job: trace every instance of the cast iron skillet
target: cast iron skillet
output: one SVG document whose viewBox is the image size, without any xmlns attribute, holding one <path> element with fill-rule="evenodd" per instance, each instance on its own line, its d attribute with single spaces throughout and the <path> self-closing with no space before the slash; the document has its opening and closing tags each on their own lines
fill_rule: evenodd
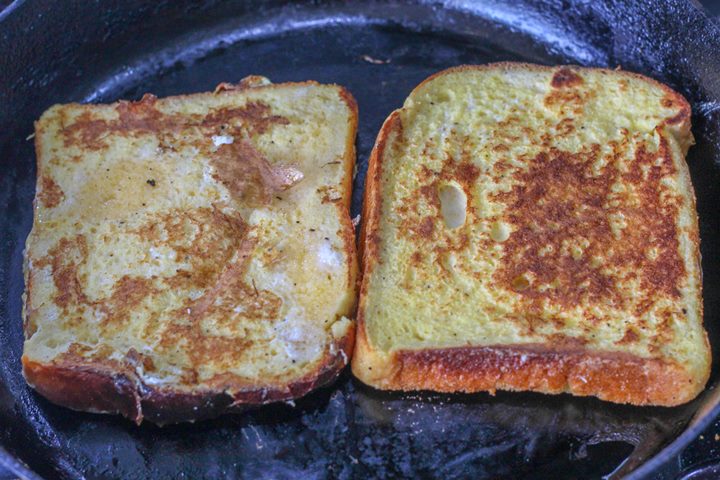
<svg viewBox="0 0 720 480">
<path fill-rule="evenodd" d="M 451 65 L 509 60 L 621 67 L 655 77 L 683 93 L 693 105 L 693 131 L 698 142 L 688 155 L 699 208 L 704 272 L 705 320 L 717 360 L 720 337 L 717 321 L 720 310 L 720 216 L 716 215 L 720 169 L 720 31 L 695 4 L 680 0 L 591 1 L 419 1 L 220 2 L 128 0 L 88 1 L 17 0 L 0 17 L 0 353 L 0 461 L 28 478 L 418 478 L 599 478 L 607 475 L 649 479 L 720 412 L 714 388 L 720 379 L 715 367 L 706 393 L 688 405 L 676 408 L 640 408 L 608 404 L 592 399 L 526 394 L 471 395 L 387 394 L 363 387 L 345 372 L 337 382 L 298 401 L 296 406 L 276 405 L 193 425 L 139 427 L 116 417 L 77 413 L 50 404 L 27 388 L 21 376 L 21 257 L 24 240 L 31 226 L 35 173 L 33 145 L 25 138 L 34 131 L 32 123 L 49 105 L 63 101 L 98 102 L 139 98 L 144 91 L 164 95 L 210 90 L 221 81 L 236 81 L 249 74 L 262 74 L 278 82 L 311 79 L 345 85 L 359 101 L 358 172 L 353 200 L 353 215 L 359 212 L 368 155 L 383 119 L 426 76 Z"/>
</svg>

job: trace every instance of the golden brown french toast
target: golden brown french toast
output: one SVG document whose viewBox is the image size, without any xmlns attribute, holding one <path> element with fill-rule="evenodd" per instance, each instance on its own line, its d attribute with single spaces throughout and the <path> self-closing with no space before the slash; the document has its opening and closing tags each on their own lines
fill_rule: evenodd
<svg viewBox="0 0 720 480">
<path fill-rule="evenodd" d="M 371 156 L 366 187 L 361 240 L 363 274 L 358 311 L 358 329 L 352 371 L 364 383 L 382 389 L 463 392 L 517 390 L 596 396 L 604 400 L 641 405 L 677 405 L 693 399 L 704 387 L 710 371 L 710 348 L 702 323 L 701 275 L 698 228 L 694 194 L 684 156 L 694 140 L 690 131 L 690 107 L 682 96 L 652 79 L 623 71 L 502 63 L 483 66 L 465 66 L 443 71 L 422 82 L 385 122 Z"/>
<path fill-rule="evenodd" d="M 25 250 L 24 375 L 30 385 L 53 402 L 78 410 L 122 414 L 138 423 L 146 419 L 159 424 L 200 419 L 252 405 L 297 398 L 332 380 L 347 363 L 354 339 L 353 312 L 356 294 L 356 261 L 353 228 L 349 216 L 357 115 L 355 100 L 341 87 L 310 82 L 272 85 L 263 77 L 250 77 L 237 85 L 221 84 L 215 92 L 158 99 L 147 94 L 141 101 L 99 105 L 57 105 L 47 110 L 36 124 L 37 188 L 34 223 Z"/>
</svg>

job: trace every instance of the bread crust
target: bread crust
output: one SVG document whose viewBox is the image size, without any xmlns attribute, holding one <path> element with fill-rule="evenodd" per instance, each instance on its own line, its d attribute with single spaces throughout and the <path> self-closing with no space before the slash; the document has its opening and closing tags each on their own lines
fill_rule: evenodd
<svg viewBox="0 0 720 480">
<path fill-rule="evenodd" d="M 579 350 L 551 350 L 541 345 L 470 347 L 393 352 L 390 368 L 376 365 L 376 369 L 386 372 L 390 376 L 369 380 L 371 385 L 381 389 L 400 390 L 430 390 L 444 392 L 472 392 L 487 391 L 494 394 L 496 390 L 532 391 L 549 394 L 569 393 L 579 396 L 594 396 L 611 402 L 641 405 L 675 406 L 691 401 L 704 387 L 706 381 L 697 381 L 679 364 L 661 359 L 648 359 L 623 353 L 590 352 Z M 357 349 L 369 349 L 366 341 L 359 340 Z M 372 362 L 364 362 L 366 367 L 373 368 Z"/>
<path fill-rule="evenodd" d="M 360 249 L 362 270 L 362 279 L 357 317 L 357 336 L 351 371 L 362 382 L 375 388 L 391 390 L 429 390 L 445 392 L 471 392 L 504 390 L 531 391 L 551 394 L 566 393 L 581 396 L 594 396 L 608 401 L 638 405 L 676 406 L 693 400 L 703 389 L 710 375 L 709 347 L 707 348 L 708 368 L 699 378 L 685 366 L 666 359 L 642 357 L 622 352 L 597 352 L 579 348 L 551 348 L 540 344 L 477 346 L 380 352 L 371 345 L 366 332 L 365 311 L 369 278 L 379 259 L 379 244 L 378 225 L 381 212 L 381 181 L 382 163 L 389 138 L 394 132 L 402 130 L 400 112 L 396 109 L 387 119 L 379 133 L 369 161 L 364 202 Z M 662 83 L 636 73 L 586 67 L 582 69 L 622 75 L 648 82 L 661 88 L 667 97 L 681 112 L 661 125 L 679 140 L 684 155 L 693 141 L 690 125 L 691 108 L 685 98 Z M 485 65 L 463 65 L 439 72 L 427 78 L 414 89 L 409 98 L 428 82 L 443 75 L 456 72 L 495 69 L 515 69 L 551 72 L 557 68 L 522 63 L 502 62 Z M 681 176 L 691 199 L 694 232 L 698 232 L 694 193 L 686 163 L 680 162 Z M 702 319 L 701 284 L 697 290 L 698 302 Z M 697 272 L 701 272 L 699 253 L 694 259 Z M 690 239 L 699 252 L 699 236 Z M 706 332 L 703 341 L 709 346 Z"/>
<path fill-rule="evenodd" d="M 355 338 L 355 322 L 351 321 L 344 336 L 327 345 L 325 352 L 313 372 L 288 383 L 272 383 L 260 386 L 245 383 L 230 373 L 213 380 L 214 388 L 196 391 L 148 385 L 131 364 L 112 361 L 106 363 L 66 355 L 46 363 L 36 361 L 23 354 L 22 360 L 22 372 L 28 384 L 52 402 L 74 410 L 101 413 L 121 414 L 139 425 L 145 420 L 160 425 L 207 419 L 231 412 L 240 412 L 265 404 L 296 399 L 333 381 L 347 365 L 352 354 Z M 352 178 L 355 162 L 355 143 L 358 121 L 357 103 L 351 93 L 340 85 L 324 85 L 337 88 L 339 98 L 347 107 L 350 113 L 343 161 L 344 175 L 342 186 L 343 201 L 335 203 L 342 227 L 343 248 L 348 270 L 346 289 L 348 293 L 345 309 L 338 313 L 338 319 L 342 316 L 353 319 L 356 307 L 358 268 L 355 241 L 349 211 L 352 189 Z M 208 95 L 223 95 L 224 91 L 248 89 L 273 89 L 285 86 L 321 85 L 314 81 L 256 85 L 241 83 L 237 85 L 224 85 Z M 40 135 L 36 135 L 37 167 L 40 179 L 43 164 L 39 142 Z M 27 291 L 23 295 L 24 330 L 28 330 L 26 297 Z M 27 290 L 31 289 L 29 272 L 25 258 L 24 272 Z M 36 130 L 40 130 L 40 122 L 35 123 Z M 174 98 L 189 97 L 181 95 Z"/>
<path fill-rule="evenodd" d="M 346 365 L 354 343 L 355 330 L 350 327 L 348 334 L 331 346 L 314 372 L 286 385 L 270 385 L 262 387 L 253 387 L 229 381 L 216 389 L 194 392 L 190 392 L 169 388 L 158 388 L 145 384 L 140 376 L 129 367 L 124 369 L 112 369 L 99 365 L 78 362 L 58 361 L 47 364 L 34 361 L 22 356 L 23 373 L 27 382 L 42 395 L 54 403 L 74 410 L 101 413 L 121 414 L 139 425 L 144 420 L 161 425 L 212 418 L 225 413 L 240 412 L 256 406 L 299 398 L 335 379 Z"/>
<path fill-rule="evenodd" d="M 348 258 L 350 263 L 348 271 L 347 287 L 353 290 L 351 310 L 353 317 L 355 312 L 359 279 L 357 249 L 352 221 L 349 214 L 352 198 L 353 176 L 356 157 L 355 140 L 359 119 L 357 102 L 349 91 L 338 85 L 339 95 L 341 99 L 352 113 L 345 150 L 346 154 L 344 161 L 345 167 L 343 189 L 343 202 L 335 202 L 343 227 L 342 233 L 346 258 Z M 352 347 L 348 353 L 352 353 Z"/>
<path fill-rule="evenodd" d="M 121 414 L 139 425 L 144 419 L 160 425 L 213 418 L 224 413 L 237 412 L 259 405 L 298 398 L 334 380 L 345 366 L 347 356 L 352 349 L 354 334 L 351 328 L 350 333 L 334 346 L 335 353 L 327 353 L 314 373 L 286 385 L 275 385 L 259 388 L 228 384 L 223 388 L 190 393 L 170 388 L 155 388 L 144 383 L 141 377 L 130 369 L 120 372 L 92 365 L 75 364 L 67 362 L 56 362 L 44 364 L 23 358 L 23 372 L 28 383 L 40 393 L 54 403 L 79 411 Z"/>
</svg>

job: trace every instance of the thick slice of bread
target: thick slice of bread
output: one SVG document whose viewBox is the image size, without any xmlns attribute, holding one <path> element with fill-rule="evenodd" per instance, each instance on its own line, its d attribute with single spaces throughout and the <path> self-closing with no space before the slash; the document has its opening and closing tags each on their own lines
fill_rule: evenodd
<svg viewBox="0 0 720 480">
<path fill-rule="evenodd" d="M 691 400 L 703 389 L 709 374 L 710 349 L 702 323 L 701 276 L 698 229 L 694 195 L 684 155 L 691 144 L 690 108 L 683 97 L 651 79 L 620 71 L 507 63 L 453 68 L 426 79 L 384 123 L 371 157 L 366 187 L 362 241 L 363 275 L 358 314 L 358 334 L 352 369 L 357 378 L 377 388 L 475 392 L 501 389 L 591 395 L 610 401 L 644 405 L 676 405 Z"/>
<path fill-rule="evenodd" d="M 341 87 L 310 82 L 273 85 L 261 77 L 251 77 L 237 86 L 222 84 L 216 92 L 105 105 L 61 105 L 50 108 L 35 125 L 38 175 L 34 225 L 26 244 L 26 288 L 23 369 L 28 383 L 51 401 L 79 410 L 120 413 L 140 423 L 144 418 L 160 424 L 209 417 L 247 405 L 294 399 L 333 379 L 347 363 L 353 344 L 357 269 L 353 229 L 349 216 L 357 111 L 353 97 Z"/>
</svg>

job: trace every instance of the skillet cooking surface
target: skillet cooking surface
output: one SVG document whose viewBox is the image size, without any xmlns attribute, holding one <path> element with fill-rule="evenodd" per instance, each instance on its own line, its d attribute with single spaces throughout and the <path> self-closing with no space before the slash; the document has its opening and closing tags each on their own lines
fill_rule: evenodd
<svg viewBox="0 0 720 480">
<path fill-rule="evenodd" d="M 693 403 L 679 408 L 638 408 L 604 403 L 594 399 L 532 394 L 406 395 L 377 392 L 354 381 L 346 371 L 337 382 L 290 405 L 282 404 L 192 425 L 138 427 L 117 417 L 72 412 L 45 401 L 26 386 L 20 374 L 22 266 L 22 244 L 31 226 L 35 174 L 32 142 L 24 140 L 32 131 L 32 122 L 52 103 L 72 101 L 99 102 L 140 98 L 145 91 L 161 96 L 210 90 L 223 81 L 236 81 L 249 74 L 263 74 L 275 82 L 313 80 L 345 85 L 359 103 L 358 166 L 352 215 L 359 213 L 367 159 L 382 122 L 426 76 L 452 65 L 508 60 L 622 67 L 654 76 L 685 94 L 694 106 L 693 130 L 698 141 L 689 156 L 701 222 L 706 324 L 717 358 L 720 336 L 716 323 L 719 293 L 720 216 L 715 215 L 719 178 L 718 118 L 712 100 L 720 97 L 716 72 L 720 71 L 718 32 L 690 3 L 638 1 L 631 6 L 593 5 L 600 2 L 558 2 L 543 7 L 508 1 L 487 6 L 453 1 L 447 8 L 423 2 L 326 2 L 314 7 L 265 1 L 259 9 L 240 2 L 199 6 L 186 2 L 107 1 L 99 6 L 80 1 L 55 6 L 39 1 L 20 2 L 0 19 L 0 163 L 0 261 L 0 423 L 0 443 L 43 477 L 132 478 L 361 478 L 380 477 L 505 478 L 596 478 L 637 468 L 684 431 L 681 437 L 644 469 L 645 473 L 687 443 L 715 414 L 717 400 L 709 389 Z M 710 385 L 718 383 L 718 370 L 714 367 Z"/>
</svg>

